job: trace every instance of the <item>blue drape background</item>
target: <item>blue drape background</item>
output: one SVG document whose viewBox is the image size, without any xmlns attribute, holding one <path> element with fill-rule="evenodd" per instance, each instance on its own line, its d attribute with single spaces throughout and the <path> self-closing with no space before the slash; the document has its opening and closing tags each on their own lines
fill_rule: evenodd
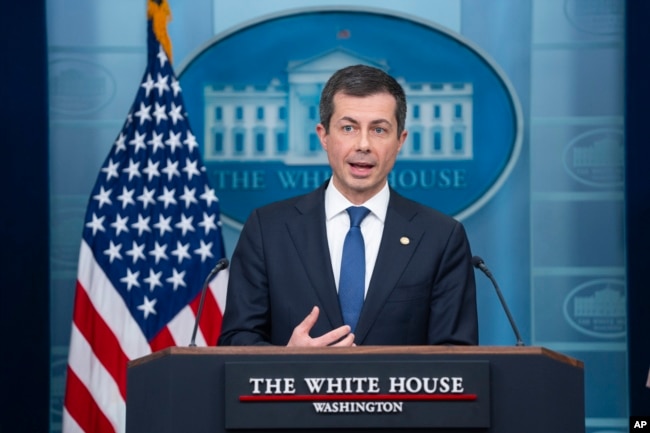
<svg viewBox="0 0 650 433">
<path fill-rule="evenodd" d="M 626 41 L 626 219 L 628 306 L 628 345 L 630 414 L 650 416 L 650 388 L 644 387 L 650 376 L 650 287 L 647 270 L 650 240 L 650 176 L 648 168 L 650 161 L 650 149 L 648 137 L 648 120 L 650 113 L 648 106 L 650 99 L 650 27 L 648 23 L 650 19 L 650 3 L 631 0 L 625 3 L 627 8 Z"/>
<path fill-rule="evenodd" d="M 48 73 L 46 5 L 44 0 L 35 0 L 27 2 L 3 2 L 0 17 L 0 53 L 2 60 L 0 70 L 0 135 L 3 160 L 0 181 L 3 203 L 0 219 L 0 325 L 4 346 L 0 354 L 0 382 L 2 386 L 0 431 L 46 432 L 50 429 L 50 408 L 60 402 L 52 402 L 50 390 L 51 365 L 50 338 L 50 263 L 49 176 Z M 625 112 L 625 185 L 625 239 L 626 243 L 628 396 L 629 415 L 650 415 L 650 390 L 645 385 L 650 365 L 649 323 L 650 311 L 650 290 L 647 281 L 647 247 L 650 243 L 650 178 L 648 167 L 650 156 L 647 134 L 650 94 L 650 63 L 648 54 L 650 41 L 650 3 L 636 0 L 626 1 Z M 198 34 L 194 43 L 199 44 L 208 36 Z M 140 73 L 141 65 L 135 65 L 134 69 Z"/>
</svg>

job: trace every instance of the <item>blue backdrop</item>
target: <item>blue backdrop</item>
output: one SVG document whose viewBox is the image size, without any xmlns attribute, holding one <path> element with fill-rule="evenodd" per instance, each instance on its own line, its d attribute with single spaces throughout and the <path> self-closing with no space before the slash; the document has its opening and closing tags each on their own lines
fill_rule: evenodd
<svg viewBox="0 0 650 433">
<path fill-rule="evenodd" d="M 649 98 L 646 46 L 650 36 L 646 23 L 650 11 L 645 2 L 566 0 L 504 1 L 461 0 L 440 2 L 352 2 L 359 8 L 381 7 L 401 16 L 412 15 L 450 29 L 478 46 L 504 71 L 520 98 L 524 122 L 524 146 L 516 166 L 502 187 L 481 209 L 464 220 L 475 253 L 484 257 L 498 279 L 527 344 L 546 346 L 585 361 L 587 432 L 627 431 L 627 414 L 643 414 L 650 405 L 645 382 L 650 364 L 647 344 L 649 296 L 644 281 L 644 246 L 648 244 L 648 191 L 645 101 Z M 2 400 L 1 428 L 40 431 L 58 431 L 77 257 L 85 205 L 99 168 L 120 127 L 136 89 L 145 60 L 145 4 L 51 0 L 47 2 L 47 34 L 44 23 L 45 5 L 7 5 L 1 21 L 4 67 L 0 72 L 2 95 L 2 127 L 10 162 L 4 166 L 2 188 L 11 212 L 5 210 L 2 217 L 2 327 L 9 351 L 2 351 L 2 383 L 17 391 Z M 248 0 L 235 12 L 228 1 L 197 0 L 190 3 L 171 1 L 174 18 L 169 28 L 179 69 L 212 39 L 267 15 L 301 7 L 301 1 L 267 2 Z M 478 274 L 481 336 L 481 345 L 509 345 L 515 341 L 488 281 Z M 239 231 L 232 226 L 227 233 L 227 251 L 231 253 Z M 11 105 L 6 101 L 29 101 L 29 116 L 20 104 Z M 44 89 L 49 74 L 49 98 Z"/>
</svg>

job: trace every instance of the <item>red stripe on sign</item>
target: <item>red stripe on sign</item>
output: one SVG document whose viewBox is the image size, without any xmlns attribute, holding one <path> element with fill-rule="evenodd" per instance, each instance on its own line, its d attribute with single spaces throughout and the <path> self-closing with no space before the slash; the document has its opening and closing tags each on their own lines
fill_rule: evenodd
<svg viewBox="0 0 650 433">
<path fill-rule="evenodd" d="M 357 394 L 335 395 L 319 395 L 252 395 L 240 396 L 239 401 L 244 402 L 305 401 L 473 401 L 477 400 L 477 394 Z"/>
</svg>

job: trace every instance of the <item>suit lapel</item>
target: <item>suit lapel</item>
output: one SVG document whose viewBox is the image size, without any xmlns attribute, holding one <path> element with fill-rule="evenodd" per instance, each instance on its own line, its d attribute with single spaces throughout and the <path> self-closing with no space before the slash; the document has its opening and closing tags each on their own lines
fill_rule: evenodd
<svg viewBox="0 0 650 433">
<path fill-rule="evenodd" d="M 391 190 L 391 197 L 388 208 L 381 242 L 377 259 L 361 314 L 355 334 L 357 343 L 362 342 L 378 315 L 414 253 L 423 235 L 424 229 L 412 221 L 418 210 L 413 204 Z"/>
<path fill-rule="evenodd" d="M 330 257 L 326 229 L 324 199 L 325 184 L 296 203 L 297 215 L 287 220 L 287 228 L 310 281 L 315 290 L 321 305 L 320 317 L 328 320 L 333 329 L 343 324 Z"/>
</svg>

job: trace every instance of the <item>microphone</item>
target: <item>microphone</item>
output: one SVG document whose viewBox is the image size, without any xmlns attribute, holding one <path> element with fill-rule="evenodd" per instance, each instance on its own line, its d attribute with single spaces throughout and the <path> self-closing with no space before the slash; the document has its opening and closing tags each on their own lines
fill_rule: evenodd
<svg viewBox="0 0 650 433">
<path fill-rule="evenodd" d="M 472 259 L 473 266 L 481 270 L 491 281 L 496 291 L 502 306 L 506 314 L 512 328 L 517 339 L 516 346 L 524 346 L 521 336 L 504 298 L 500 289 L 496 281 L 491 272 L 486 265 L 482 258 L 478 256 L 474 256 Z"/>
<path fill-rule="evenodd" d="M 229 263 L 226 258 L 221 258 L 206 278 L 203 284 L 201 296 L 199 306 L 197 313 L 189 347 L 195 347 L 196 345 L 195 341 L 201 316 L 205 298 L 208 286 L 211 280 L 222 270 L 228 267 Z"/>
</svg>

